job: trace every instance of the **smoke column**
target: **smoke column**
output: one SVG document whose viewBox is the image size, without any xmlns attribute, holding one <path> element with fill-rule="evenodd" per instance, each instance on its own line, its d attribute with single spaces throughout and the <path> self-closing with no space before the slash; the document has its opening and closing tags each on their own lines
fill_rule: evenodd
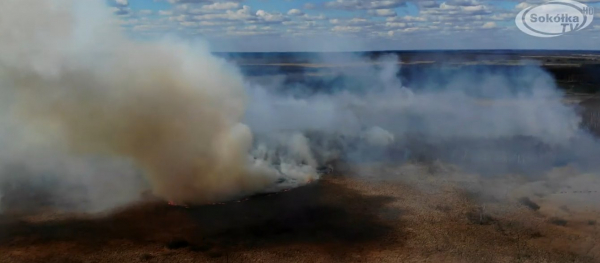
<svg viewBox="0 0 600 263">
<path fill-rule="evenodd" d="M 86 185 L 99 180 L 108 181 L 111 185 L 98 194 L 98 198 L 108 198 L 120 194 L 128 196 L 100 206 L 105 207 L 125 202 L 139 192 L 131 191 L 141 187 L 126 176 L 140 170 L 146 177 L 155 195 L 176 202 L 204 203 L 253 192 L 271 185 L 277 177 L 249 162 L 248 153 L 252 144 L 252 135 L 248 127 L 240 122 L 243 117 L 246 100 L 242 77 L 234 67 L 210 54 L 205 47 L 194 48 L 171 41 L 159 43 L 140 43 L 124 37 L 116 24 L 106 22 L 112 19 L 109 9 L 103 1 L 47 0 L 9 0 L 0 2 L 0 97 L 2 101 L 2 154 L 7 157 L 4 161 L 2 176 L 16 176 L 5 167 L 16 164 L 29 171 L 17 175 L 35 182 L 41 174 L 51 174 L 59 179 Z M 99 191 L 100 185 L 89 185 L 88 191 Z M 115 192 L 115 186 L 122 188 L 120 192 Z M 123 186 L 131 182 L 131 187 Z"/>
</svg>

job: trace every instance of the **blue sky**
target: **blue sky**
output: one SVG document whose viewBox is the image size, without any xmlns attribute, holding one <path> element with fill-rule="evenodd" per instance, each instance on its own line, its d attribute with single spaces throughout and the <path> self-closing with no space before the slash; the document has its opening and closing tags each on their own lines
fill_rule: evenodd
<svg viewBox="0 0 600 263">
<path fill-rule="evenodd" d="M 515 1 L 483 0 L 423 0 L 419 1 L 399 0 L 109 0 L 111 6 L 122 27 L 133 37 L 144 39 L 174 36 L 186 39 L 207 41 L 215 51 L 326 51 L 381 50 L 450 49 L 579 49 L 598 50 L 600 46 L 600 16 L 596 14 L 596 20 L 587 28 L 579 32 L 548 39 L 529 36 L 518 30 L 513 20 L 522 8 L 543 4 L 543 0 Z M 595 8 L 600 8 L 600 0 L 588 0 L 583 2 Z"/>
</svg>

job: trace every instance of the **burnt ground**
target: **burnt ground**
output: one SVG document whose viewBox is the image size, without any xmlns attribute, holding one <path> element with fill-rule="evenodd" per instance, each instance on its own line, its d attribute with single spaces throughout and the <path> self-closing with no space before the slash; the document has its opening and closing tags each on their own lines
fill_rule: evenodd
<svg viewBox="0 0 600 263">
<path fill-rule="evenodd" d="M 247 254 L 257 252 L 267 256 L 271 250 L 283 260 L 305 255 L 303 249 L 310 248 L 308 252 L 344 258 L 346 249 L 364 250 L 363 245 L 375 244 L 389 246 L 401 244 L 401 239 L 395 240 L 392 233 L 400 233 L 401 229 L 385 223 L 377 217 L 379 211 L 384 209 L 394 198 L 385 196 L 365 196 L 335 181 L 325 181 L 283 193 L 256 196 L 243 200 L 226 203 L 186 208 L 168 205 L 161 202 L 152 202 L 136 205 L 107 215 L 91 217 L 87 216 L 68 215 L 64 218 L 57 218 L 47 214 L 12 216 L 3 216 L 0 225 L 0 262 L 160 262 L 164 261 L 173 262 L 186 259 L 209 260 L 228 258 L 239 261 Z M 295 248 L 290 252 L 280 253 L 281 248 Z"/>
<path fill-rule="evenodd" d="M 570 212 L 568 216 L 557 217 L 543 212 L 546 204 L 536 204 L 531 200 L 516 199 L 498 200 L 483 200 L 460 187 L 451 186 L 445 181 L 438 185 L 425 178 L 418 184 L 378 178 L 331 175 L 310 185 L 277 194 L 256 196 L 243 201 L 186 208 L 166 205 L 162 202 L 151 202 L 139 204 L 105 215 L 54 215 L 50 213 L 23 215 L 3 215 L 0 219 L 0 262 L 254 262 L 536 262 L 600 262 L 600 247 L 596 241 L 600 236 L 597 223 L 598 212 Z"/>
</svg>

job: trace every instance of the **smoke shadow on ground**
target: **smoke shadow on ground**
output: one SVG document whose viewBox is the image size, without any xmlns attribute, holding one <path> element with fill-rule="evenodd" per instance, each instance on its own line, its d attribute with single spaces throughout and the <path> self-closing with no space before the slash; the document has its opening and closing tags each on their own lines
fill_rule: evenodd
<svg viewBox="0 0 600 263">
<path fill-rule="evenodd" d="M 383 240 L 390 240 L 389 245 L 399 246 L 403 242 L 397 238 L 385 238 L 391 235 L 398 236 L 398 218 L 395 219 L 393 228 L 386 223 L 386 219 L 382 217 L 381 211 L 402 215 L 402 211 L 392 211 L 386 206 L 393 198 L 382 196 L 366 196 L 326 179 L 309 185 L 276 194 L 254 196 L 247 199 L 220 204 L 191 207 L 187 208 L 154 203 L 137 205 L 101 218 L 72 217 L 62 220 L 44 220 L 42 215 L 35 220 L 6 220 L 0 220 L 0 246 L 23 247 L 62 242 L 78 247 L 82 250 L 91 249 L 97 250 L 110 245 L 111 241 L 118 240 L 130 242 L 139 245 L 163 246 L 169 249 L 187 249 L 197 252 L 215 253 L 221 251 L 241 251 L 265 247 L 300 244 L 313 244 L 325 249 L 349 249 L 354 247 L 367 245 L 371 242 L 381 246 Z"/>
</svg>

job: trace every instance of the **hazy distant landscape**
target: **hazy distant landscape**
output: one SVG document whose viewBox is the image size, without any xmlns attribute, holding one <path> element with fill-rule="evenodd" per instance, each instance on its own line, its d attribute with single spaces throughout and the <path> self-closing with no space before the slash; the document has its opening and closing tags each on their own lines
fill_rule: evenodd
<svg viewBox="0 0 600 263">
<path fill-rule="evenodd" d="M 354 67 L 358 68 L 367 66 L 369 60 L 374 60 L 382 56 L 393 55 L 399 56 L 398 63 L 402 68 L 402 75 L 409 83 L 411 75 L 420 74 L 424 75 L 439 71 L 464 70 L 475 70 L 479 67 L 483 67 L 500 70 L 513 69 L 527 65 L 539 65 L 553 75 L 565 91 L 579 93 L 594 93 L 598 91 L 600 64 L 600 51 L 528 50 L 432 50 L 430 51 L 388 51 L 366 52 L 313 53 L 308 52 L 272 53 L 216 53 L 216 55 L 235 62 L 246 75 L 255 76 L 274 74 L 287 74 L 289 79 L 300 81 L 309 81 L 313 76 L 326 74 L 327 70 L 338 67 Z M 348 57 L 365 59 L 362 63 L 349 63 Z"/>
<path fill-rule="evenodd" d="M 98 214 L 71 212 L 52 200 L 55 193 L 35 188 L 27 182 L 5 181 L 2 199 L 4 213 L 0 214 L 0 262 L 213 262 L 598 262 L 600 258 L 598 221 L 600 217 L 600 182 L 598 178 L 596 149 L 584 149 L 588 143 L 575 140 L 572 145 L 554 145 L 534 136 L 513 136 L 493 138 L 465 136 L 433 139 L 412 129 L 382 147 L 364 144 L 364 137 L 340 136 L 323 131 L 311 129 L 303 132 L 319 165 L 320 179 L 295 188 L 225 200 L 218 203 L 192 205 L 172 204 L 147 192 L 140 192 L 138 201 Z M 494 76 L 511 76 L 539 66 L 556 80 L 564 96 L 550 98 L 558 103 L 576 107 L 581 129 L 600 136 L 600 102 L 595 95 L 600 85 L 600 53 L 580 51 L 500 51 L 481 51 L 373 52 L 353 54 L 277 53 L 239 53 L 218 55 L 237 65 L 252 85 L 274 85 L 274 92 L 286 98 L 295 96 L 312 108 L 311 97 L 332 96 L 352 87 L 355 78 L 367 77 L 380 58 L 392 54 L 398 56 L 399 71 L 393 74 L 408 88 L 425 94 L 432 78 L 438 83 L 452 82 L 455 75 L 476 75 L 480 72 Z M 480 108 L 495 107 L 500 110 L 524 106 L 519 103 L 482 95 L 474 100 Z M 343 75 L 338 72 L 348 69 L 357 74 Z M 376 99 L 373 104 L 361 105 L 367 108 L 378 106 Z M 367 119 L 387 113 L 373 112 Z"/>
</svg>

